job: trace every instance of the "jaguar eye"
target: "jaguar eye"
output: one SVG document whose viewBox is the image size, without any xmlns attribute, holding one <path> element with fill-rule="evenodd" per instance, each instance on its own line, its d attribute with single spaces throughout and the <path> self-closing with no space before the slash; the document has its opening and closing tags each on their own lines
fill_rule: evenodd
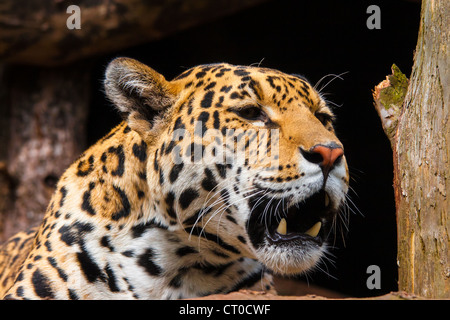
<svg viewBox="0 0 450 320">
<path fill-rule="evenodd" d="M 315 115 L 318 120 L 325 126 L 331 122 L 332 122 L 333 118 L 330 114 L 317 112 L 316 111 Z"/>
<path fill-rule="evenodd" d="M 243 108 L 234 110 L 235 113 L 241 117 L 246 119 L 249 120 L 264 120 L 264 113 L 259 107 L 255 106 L 248 106 Z"/>
</svg>

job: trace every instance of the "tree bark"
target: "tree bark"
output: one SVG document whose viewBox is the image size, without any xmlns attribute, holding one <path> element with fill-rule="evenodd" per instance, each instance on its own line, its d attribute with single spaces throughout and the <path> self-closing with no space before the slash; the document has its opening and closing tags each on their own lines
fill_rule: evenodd
<svg viewBox="0 0 450 320">
<path fill-rule="evenodd" d="M 380 115 L 383 126 L 393 148 L 394 168 L 394 184 L 397 220 L 398 244 L 399 289 L 429 298 L 450 298 L 450 118 L 450 29 L 450 2 L 446 0 L 424 0 L 422 4 L 421 19 L 417 45 L 414 57 L 414 64 L 407 90 L 400 94 L 400 101 L 396 98 L 394 93 L 399 93 L 402 81 L 396 81 L 396 71 L 393 67 L 393 74 L 375 88 L 374 92 L 375 106 Z M 385 99 L 384 95 L 391 96 L 391 100 Z"/>
</svg>

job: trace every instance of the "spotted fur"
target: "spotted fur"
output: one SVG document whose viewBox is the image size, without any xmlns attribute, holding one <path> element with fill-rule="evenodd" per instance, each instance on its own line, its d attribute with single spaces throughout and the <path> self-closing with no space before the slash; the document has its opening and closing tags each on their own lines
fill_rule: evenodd
<svg viewBox="0 0 450 320">
<path fill-rule="evenodd" d="M 60 178 L 40 228 L 19 234 L 0 247 L 0 296 L 10 299 L 172 299 L 202 296 L 248 288 L 265 291 L 272 290 L 272 273 L 293 274 L 304 272 L 317 264 L 326 249 L 326 237 L 337 211 L 344 201 L 348 183 L 348 172 L 342 145 L 336 137 L 332 126 L 333 114 L 321 97 L 304 78 L 269 69 L 218 64 L 198 66 L 186 71 L 170 82 L 152 69 L 132 59 L 118 58 L 110 63 L 106 71 L 105 86 L 107 96 L 121 113 L 125 120 L 78 158 Z M 323 225 L 319 234 L 310 236 L 306 230 L 317 220 Z M 321 157 L 316 146 L 325 147 L 334 163 L 325 165 L 326 156 Z M 276 228 L 284 216 L 288 222 L 287 234 L 277 233 Z M 238 157 L 232 157 L 238 149 L 244 153 Z"/>
</svg>

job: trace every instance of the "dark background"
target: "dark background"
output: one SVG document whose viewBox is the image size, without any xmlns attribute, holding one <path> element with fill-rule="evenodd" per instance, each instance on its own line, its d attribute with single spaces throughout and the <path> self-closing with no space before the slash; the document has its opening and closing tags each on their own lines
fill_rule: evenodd
<svg viewBox="0 0 450 320">
<path fill-rule="evenodd" d="M 93 75 L 92 98 L 88 129 L 88 144 L 94 143 L 120 121 L 118 114 L 105 99 L 102 86 L 104 70 L 109 61 L 117 56 L 128 56 L 139 60 L 171 79 L 186 69 L 199 64 L 222 62 L 245 65 L 262 62 L 260 66 L 278 69 L 287 73 L 303 74 L 313 85 L 325 75 L 345 73 L 342 80 L 336 79 L 324 89 L 328 100 L 338 105 L 334 110 L 337 116 L 336 131 L 344 145 L 352 179 L 349 197 L 350 214 L 349 231 L 342 229 L 336 235 L 330 257 L 334 262 L 326 261 L 315 271 L 301 278 L 310 284 L 317 285 L 348 295 L 359 297 L 380 295 L 397 289 L 396 236 L 395 207 L 392 184 L 392 152 L 388 141 L 381 128 L 380 121 L 373 106 L 372 89 L 390 73 L 390 67 L 394 62 L 409 77 L 413 62 L 413 55 L 417 39 L 420 15 L 420 4 L 414 1 L 396 0 L 375 1 L 349 0 L 342 1 L 332 0 L 301 1 L 273 0 L 230 16 L 173 35 L 162 40 L 135 47 L 110 55 L 97 58 L 95 71 Z M 365 12 L 370 4 L 377 4 L 381 10 L 381 30 L 369 30 L 366 26 L 366 21 L 370 15 Z M 381 289 L 370 290 L 366 287 L 367 269 L 371 265 L 378 265 L 381 271 Z M 327 83 L 333 77 L 328 77 L 321 84 Z"/>
</svg>

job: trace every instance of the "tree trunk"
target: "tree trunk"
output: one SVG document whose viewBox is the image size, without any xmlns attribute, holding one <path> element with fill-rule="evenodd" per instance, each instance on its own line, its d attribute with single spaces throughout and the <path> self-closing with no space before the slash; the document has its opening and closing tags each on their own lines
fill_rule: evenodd
<svg viewBox="0 0 450 320">
<path fill-rule="evenodd" d="M 397 215 L 399 282 L 399 289 L 429 298 L 450 298 L 450 115 L 450 2 L 446 0 L 423 0 L 422 5 L 421 20 L 413 67 L 407 91 L 402 89 L 408 83 L 394 67 L 393 74 L 375 88 L 374 92 L 375 106 L 381 118 L 383 126 L 393 148 L 394 168 L 394 185 Z"/>
<path fill-rule="evenodd" d="M 0 166 L 0 228 L 0 243 L 19 231 L 25 231 L 30 227 L 38 225 L 41 221 L 56 183 L 63 172 L 79 155 L 85 147 L 85 128 L 89 103 L 89 83 L 90 67 L 86 63 L 56 68 L 23 67 L 11 66 L 4 72 L 2 85 L 7 87 L 7 93 L 2 96 L 0 111 L 7 121 L 2 121 L 2 131 L 0 132 L 2 155 Z"/>
</svg>

